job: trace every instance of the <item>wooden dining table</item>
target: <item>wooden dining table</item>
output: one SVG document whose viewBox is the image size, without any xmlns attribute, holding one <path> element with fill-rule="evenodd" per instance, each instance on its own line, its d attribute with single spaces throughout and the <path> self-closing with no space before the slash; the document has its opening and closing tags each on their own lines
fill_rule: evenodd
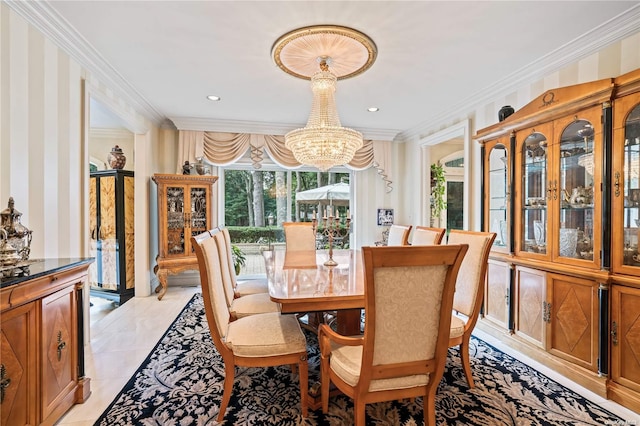
<svg viewBox="0 0 640 426">
<path fill-rule="evenodd" d="M 333 258 L 337 263 L 336 267 L 323 265 L 329 258 L 328 250 L 298 251 L 287 251 L 284 247 L 262 252 L 265 262 L 270 298 L 281 305 L 281 313 L 297 313 L 327 311 L 337 311 L 337 331 L 344 335 L 360 335 L 360 325 L 361 311 L 364 307 L 364 284 L 362 250 L 350 249 L 333 250 Z"/>
</svg>

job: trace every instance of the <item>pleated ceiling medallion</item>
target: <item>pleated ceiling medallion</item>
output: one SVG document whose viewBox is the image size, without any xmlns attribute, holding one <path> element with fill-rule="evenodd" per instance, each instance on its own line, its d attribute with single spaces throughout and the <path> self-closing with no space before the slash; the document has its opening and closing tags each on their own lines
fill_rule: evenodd
<svg viewBox="0 0 640 426">
<path fill-rule="evenodd" d="M 366 35 L 356 30 L 346 27 L 322 25 L 302 28 L 289 32 L 278 39 L 272 47 L 272 56 L 276 64 L 284 71 L 293 76 L 304 79 L 310 79 L 313 96 L 311 112 L 305 127 L 291 131 L 285 135 L 285 146 L 290 149 L 298 162 L 326 171 L 332 167 L 349 163 L 358 149 L 363 145 L 362 133 L 351 129 L 342 127 L 335 103 L 335 93 L 337 80 L 353 77 L 366 71 L 373 63 L 377 55 L 377 50 L 373 41 Z"/>
</svg>

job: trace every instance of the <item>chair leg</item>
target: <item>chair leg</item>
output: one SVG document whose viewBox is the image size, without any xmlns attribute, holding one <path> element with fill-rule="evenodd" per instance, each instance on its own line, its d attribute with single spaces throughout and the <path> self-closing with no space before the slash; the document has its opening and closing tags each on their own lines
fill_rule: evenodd
<svg viewBox="0 0 640 426">
<path fill-rule="evenodd" d="M 303 418 L 306 418 L 308 414 L 308 403 L 307 401 L 309 388 L 308 379 L 308 363 L 306 355 L 300 357 L 301 358 L 298 369 L 299 371 L 299 383 L 301 395 L 301 406 L 302 414 Z"/>
<path fill-rule="evenodd" d="M 330 370 L 329 362 L 329 358 L 321 354 L 321 369 L 320 373 L 321 391 L 321 395 L 322 411 L 325 415 L 328 411 L 329 394 L 330 384 L 330 379 L 329 368 Z"/>
<path fill-rule="evenodd" d="M 423 410 L 424 422 L 425 426 L 436 426 L 435 405 L 435 388 L 432 393 L 430 389 L 427 393 L 423 398 Z"/>
<path fill-rule="evenodd" d="M 223 422 L 224 418 L 231 396 L 233 388 L 235 375 L 235 366 L 233 365 L 225 364 L 225 374 L 223 396 L 221 401 L 219 414 L 217 420 L 219 422 Z"/>
<path fill-rule="evenodd" d="M 473 389 L 475 386 L 470 365 L 470 335 L 465 335 L 460 345 L 460 353 L 463 369 L 470 389 Z"/>
<path fill-rule="evenodd" d="M 365 426 L 366 414 L 366 404 L 359 399 L 355 399 L 354 402 L 355 425 L 356 426 Z"/>
</svg>

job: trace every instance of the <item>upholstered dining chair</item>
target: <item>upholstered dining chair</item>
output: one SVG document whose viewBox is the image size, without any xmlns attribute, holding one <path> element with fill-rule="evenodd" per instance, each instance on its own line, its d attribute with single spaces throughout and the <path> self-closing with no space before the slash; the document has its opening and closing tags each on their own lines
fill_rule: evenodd
<svg viewBox="0 0 640 426">
<path fill-rule="evenodd" d="M 417 246 L 424 245 L 436 245 L 440 244 L 445 233 L 447 229 L 443 228 L 439 228 L 420 226 L 416 226 L 413 231 L 411 238 L 411 245 Z"/>
<path fill-rule="evenodd" d="M 192 238 L 192 244 L 195 250 L 199 268 L 206 317 L 213 341 L 224 362 L 225 374 L 223 393 L 217 420 L 222 423 L 232 394 L 236 366 L 249 367 L 268 367 L 288 364 L 297 367 L 301 397 L 301 409 L 303 418 L 307 416 L 308 367 L 305 337 L 295 317 L 291 315 L 282 315 L 277 312 L 258 314 L 230 321 L 230 312 L 227 305 L 226 296 L 222 283 L 222 273 L 217 244 L 208 231 Z"/>
<path fill-rule="evenodd" d="M 264 293 L 268 293 L 268 283 L 266 278 L 258 278 L 238 281 L 236 276 L 232 253 L 232 248 L 230 235 L 227 227 L 217 227 L 223 235 L 226 247 L 225 250 L 230 276 L 233 284 L 234 291 L 239 297 L 251 294 Z"/>
<path fill-rule="evenodd" d="M 469 248 L 462 263 L 457 277 L 449 341 L 449 347 L 460 346 L 460 355 L 465 375 L 470 388 L 475 388 L 470 363 L 469 345 L 471 334 L 478 319 L 483 299 L 489 252 L 496 236 L 494 232 L 480 232 L 457 230 L 451 230 L 449 234 L 447 244 L 468 244 Z"/>
<path fill-rule="evenodd" d="M 328 411 L 330 381 L 341 391 L 354 400 L 355 426 L 365 426 L 365 404 L 370 403 L 423 396 L 425 426 L 435 426 L 435 397 L 437 388 L 444 371 L 447 355 L 452 305 L 456 276 L 467 248 L 465 244 L 409 247 L 362 247 L 365 293 L 365 327 L 363 336 L 349 337 L 340 335 L 324 324 L 320 326 L 318 335 L 321 353 L 321 392 L 323 413 Z"/>
<path fill-rule="evenodd" d="M 283 226 L 285 238 L 286 250 L 289 251 L 312 251 L 316 250 L 316 236 L 314 231 L 312 222 L 284 222 Z"/>
<path fill-rule="evenodd" d="M 260 313 L 273 312 L 279 312 L 280 308 L 278 304 L 272 301 L 268 293 L 249 294 L 241 297 L 235 293 L 231 272 L 227 266 L 228 262 L 226 252 L 226 244 L 223 233 L 218 228 L 208 231 L 217 246 L 218 259 L 221 271 L 221 277 L 228 308 L 233 318 L 239 318 Z"/>
<path fill-rule="evenodd" d="M 408 245 L 410 230 L 411 232 L 412 225 L 391 225 L 388 236 L 387 242 L 387 246 L 401 246 Z"/>
</svg>

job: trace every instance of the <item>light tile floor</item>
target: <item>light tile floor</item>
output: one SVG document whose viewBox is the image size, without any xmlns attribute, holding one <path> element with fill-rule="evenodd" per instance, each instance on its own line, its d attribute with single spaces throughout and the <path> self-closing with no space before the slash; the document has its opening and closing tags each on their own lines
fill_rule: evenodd
<svg viewBox="0 0 640 426">
<path fill-rule="evenodd" d="M 85 349 L 86 376 L 91 378 L 91 395 L 86 402 L 75 406 L 59 421 L 58 425 L 88 426 L 94 423 L 141 364 L 182 309 L 195 293 L 199 291 L 199 287 L 184 287 L 170 286 L 161 302 L 153 295 L 142 298 L 133 298 L 116 309 L 113 303 L 99 299 L 92 299 L 94 305 L 91 309 L 91 338 Z M 579 386 L 540 364 L 506 347 L 490 336 L 478 331 L 476 335 L 497 348 L 524 362 L 565 386 L 577 392 L 626 420 L 627 425 L 640 425 L 640 414 L 631 411 L 611 401 L 606 400 Z"/>
</svg>

